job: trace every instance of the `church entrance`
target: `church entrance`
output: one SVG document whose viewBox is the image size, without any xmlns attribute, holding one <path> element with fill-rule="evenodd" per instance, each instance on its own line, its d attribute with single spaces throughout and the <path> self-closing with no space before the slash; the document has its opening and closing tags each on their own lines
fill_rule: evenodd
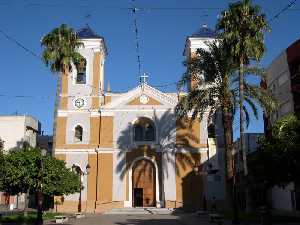
<svg viewBox="0 0 300 225">
<path fill-rule="evenodd" d="M 156 187 L 155 180 L 155 169 L 154 165 L 151 161 L 144 159 L 137 161 L 133 168 L 133 174 L 132 178 L 133 188 L 133 207 L 152 207 L 156 206 L 156 197 L 155 199 L 156 194 L 155 185 Z"/>
</svg>

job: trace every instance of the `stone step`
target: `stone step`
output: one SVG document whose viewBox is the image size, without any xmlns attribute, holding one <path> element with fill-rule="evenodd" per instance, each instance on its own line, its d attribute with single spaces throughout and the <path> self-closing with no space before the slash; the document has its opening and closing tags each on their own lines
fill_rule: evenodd
<svg viewBox="0 0 300 225">
<path fill-rule="evenodd" d="M 151 214 L 164 215 L 171 214 L 173 211 L 169 209 L 165 208 L 153 208 L 155 207 L 144 208 L 140 207 L 142 208 L 124 208 L 112 209 L 108 211 L 107 211 L 103 214 L 131 214 L 129 215 L 141 214 L 145 215 L 146 214 Z"/>
<path fill-rule="evenodd" d="M 148 208 L 145 210 L 148 210 L 151 214 L 164 215 L 172 214 L 173 212 L 173 210 L 172 209 L 164 208 Z"/>
<path fill-rule="evenodd" d="M 130 215 L 139 214 L 149 214 L 151 213 L 147 211 L 143 208 L 121 208 L 117 209 L 112 209 L 108 211 L 107 211 L 103 214 L 132 214 Z"/>
</svg>

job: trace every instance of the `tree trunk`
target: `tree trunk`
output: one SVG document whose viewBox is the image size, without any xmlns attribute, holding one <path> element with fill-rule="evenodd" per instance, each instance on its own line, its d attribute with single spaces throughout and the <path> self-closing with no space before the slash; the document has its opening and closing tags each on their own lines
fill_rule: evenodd
<svg viewBox="0 0 300 225">
<path fill-rule="evenodd" d="M 232 116 L 227 106 L 224 106 L 222 114 L 223 114 L 223 118 L 224 136 L 224 145 L 226 146 L 225 149 L 225 157 L 224 161 L 225 167 L 225 174 L 227 179 L 229 178 L 228 171 L 228 161 L 232 159 L 229 158 L 233 151 L 233 147 L 232 124 Z"/>
<path fill-rule="evenodd" d="M 239 101 L 240 107 L 240 149 L 242 153 L 243 165 L 243 171 L 244 179 L 239 179 L 239 183 L 240 187 L 243 186 L 244 188 L 245 205 L 246 211 L 249 211 L 249 198 L 248 193 L 249 191 L 246 182 L 246 177 L 248 174 L 247 157 L 247 153 L 244 144 L 244 133 L 245 115 L 243 111 L 244 101 L 244 61 L 242 56 L 240 59 L 239 80 L 239 93 L 240 97 Z M 238 171 L 240 166 L 239 160 L 240 162 L 240 155 L 238 150 Z M 242 174 L 239 174 L 240 178 L 242 178 Z"/>
<path fill-rule="evenodd" d="M 37 190 L 37 216 L 36 225 L 42 225 L 43 223 L 43 217 L 42 219 L 43 213 L 43 194 L 41 190 L 39 190 L 41 189 Z"/>
<path fill-rule="evenodd" d="M 240 97 L 239 101 L 240 107 L 240 149 L 242 152 L 243 162 L 243 166 L 244 174 L 246 177 L 248 173 L 247 162 L 247 157 L 246 152 L 244 146 L 244 130 L 245 116 L 243 112 L 244 98 L 244 69 L 243 58 L 240 59 L 239 79 L 239 97 Z M 238 165 L 239 167 L 239 164 Z"/>
<path fill-rule="evenodd" d="M 225 164 L 225 170 L 226 178 L 225 184 L 227 188 L 227 181 L 229 177 L 228 170 L 228 166 L 230 166 L 232 171 L 232 181 L 233 179 L 232 186 L 232 197 L 233 217 L 233 224 L 239 224 L 239 215 L 237 199 L 237 185 L 236 181 L 235 162 L 233 152 L 233 139 L 232 120 L 232 115 L 230 111 L 227 103 L 226 102 L 223 108 L 222 112 L 223 116 L 224 136 L 224 143 L 226 147 L 225 154 L 225 160 L 224 158 Z M 230 163 L 227 162 L 230 161 Z"/>
<path fill-rule="evenodd" d="M 24 209 L 24 217 L 27 217 L 28 215 L 28 210 L 29 198 L 30 196 L 29 189 L 25 194 Z"/>
</svg>

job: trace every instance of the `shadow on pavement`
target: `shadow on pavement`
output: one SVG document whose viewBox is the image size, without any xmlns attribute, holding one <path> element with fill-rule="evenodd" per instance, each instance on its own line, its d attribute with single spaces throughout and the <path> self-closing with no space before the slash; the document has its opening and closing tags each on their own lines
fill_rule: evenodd
<svg viewBox="0 0 300 225">
<path fill-rule="evenodd" d="M 165 219 L 167 218 L 161 219 L 152 219 L 148 218 L 150 219 L 129 219 L 124 222 L 118 222 L 114 224 L 119 225 L 178 225 L 176 224 L 180 225 L 182 224 L 179 219 Z"/>
</svg>

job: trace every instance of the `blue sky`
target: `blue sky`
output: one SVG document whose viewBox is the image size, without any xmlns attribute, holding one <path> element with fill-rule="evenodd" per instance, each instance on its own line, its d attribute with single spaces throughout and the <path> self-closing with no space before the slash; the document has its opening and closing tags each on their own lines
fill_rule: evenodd
<svg viewBox="0 0 300 225">
<path fill-rule="evenodd" d="M 83 26 L 87 21 L 96 32 L 104 37 L 107 45 L 109 54 L 106 61 L 105 74 L 105 79 L 110 82 L 113 91 L 124 91 L 134 87 L 138 84 L 137 62 L 135 48 L 135 38 L 132 13 L 126 8 L 131 7 L 131 0 L 53 0 L 49 1 L 35 0 L 0 0 L 0 29 L 20 42 L 29 49 L 39 54 L 41 53 L 40 41 L 41 37 L 60 24 L 65 23 L 77 29 Z M 158 1 L 136 0 L 135 3 L 137 8 L 148 8 L 137 12 L 141 51 L 142 70 L 150 76 L 149 83 L 154 86 L 171 83 L 179 80 L 184 70 L 182 63 L 184 59 L 182 54 L 186 37 L 196 31 L 204 22 L 210 27 L 214 28 L 219 12 L 227 7 L 228 3 L 234 1 L 208 0 L 164 0 Z M 8 40 L 0 32 L 0 43 L 1 73 L 2 81 L 0 85 L 0 97 L 1 103 L 0 114 L 31 114 L 41 121 L 43 130 L 48 134 L 52 134 L 52 126 L 56 78 L 41 61 L 12 42 Z M 272 31 L 266 35 L 266 44 L 267 50 L 261 64 L 266 66 L 284 49 L 290 44 L 299 38 L 300 31 L 298 22 L 300 18 L 300 0 L 292 9 L 285 12 L 271 23 Z M 254 3 L 260 4 L 269 19 L 290 2 L 283 0 L 258 0 Z M 254 120 L 248 130 L 251 132 L 262 131 L 262 122 Z M 174 84 L 161 89 L 165 91 L 177 91 Z M 90 19 L 85 18 L 87 14 L 91 15 Z M 28 97 L 14 97 L 24 95 Z"/>
</svg>

